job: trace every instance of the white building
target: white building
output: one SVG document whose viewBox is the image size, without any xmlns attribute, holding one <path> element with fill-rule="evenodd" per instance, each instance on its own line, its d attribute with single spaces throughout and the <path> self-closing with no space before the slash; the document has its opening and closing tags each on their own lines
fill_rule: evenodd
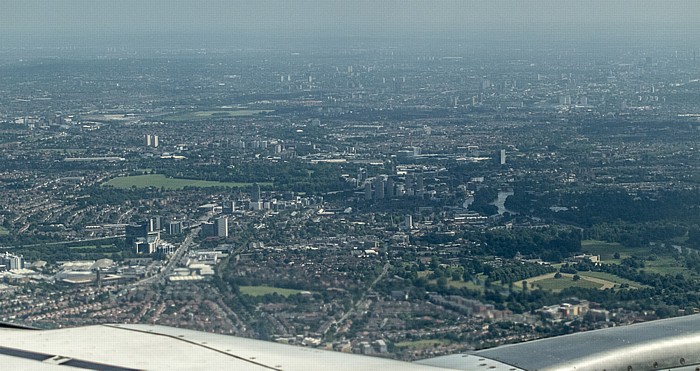
<svg viewBox="0 0 700 371">
<path fill-rule="evenodd" d="M 19 256 L 6 252 L 0 256 L 0 267 L 4 267 L 5 270 L 24 269 L 24 261 L 22 256 Z"/>
</svg>

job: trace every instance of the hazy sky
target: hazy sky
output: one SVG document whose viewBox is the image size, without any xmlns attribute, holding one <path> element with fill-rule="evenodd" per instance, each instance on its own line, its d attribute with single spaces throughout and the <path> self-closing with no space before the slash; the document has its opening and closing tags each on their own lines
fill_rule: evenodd
<svg viewBox="0 0 700 371">
<path fill-rule="evenodd" d="M 291 37 L 353 37 L 386 38 L 443 37 L 465 38 L 475 34 L 489 34 L 502 36 L 535 35 L 550 37 L 558 35 L 562 37 L 591 35 L 600 38 L 610 34 L 629 35 L 644 38 L 656 37 L 675 38 L 679 41 L 696 38 L 700 31 L 700 0 L 376 0 L 66 0 L 0 0 L 0 46 L 59 44 L 139 43 L 145 40 L 165 43 L 180 39 L 216 43 L 224 41 L 234 43 L 238 42 Z"/>
</svg>

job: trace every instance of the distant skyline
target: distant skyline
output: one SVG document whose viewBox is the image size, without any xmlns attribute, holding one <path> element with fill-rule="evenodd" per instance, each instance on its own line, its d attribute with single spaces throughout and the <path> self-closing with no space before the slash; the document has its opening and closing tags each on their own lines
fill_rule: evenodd
<svg viewBox="0 0 700 371">
<path fill-rule="evenodd" d="M 164 46 L 181 44 L 185 46 L 210 45 L 261 45 L 292 39 L 301 44 L 319 39 L 390 39 L 441 38 L 468 39 L 472 37 L 549 38 L 561 41 L 568 39 L 589 39 L 604 43 L 606 38 L 629 39 L 632 43 L 647 40 L 666 40 L 672 42 L 697 42 L 700 32 L 700 0 L 479 0 L 436 0 L 430 1 L 408 0 L 281 0 L 277 1 L 245 0 L 0 0 L 0 47 L 37 46 Z"/>
</svg>

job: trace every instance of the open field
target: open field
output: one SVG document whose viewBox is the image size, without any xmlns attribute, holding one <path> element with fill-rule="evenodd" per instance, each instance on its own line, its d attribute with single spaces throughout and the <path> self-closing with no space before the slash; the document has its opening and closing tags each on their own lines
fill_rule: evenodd
<svg viewBox="0 0 700 371">
<path fill-rule="evenodd" d="M 586 288 L 603 289 L 604 285 L 596 282 L 591 281 L 586 278 L 582 277 L 579 281 L 575 281 L 572 279 L 572 275 L 562 275 L 562 277 L 558 279 L 554 278 L 549 278 L 541 280 L 535 282 L 535 286 L 538 286 L 544 290 L 550 290 L 556 292 L 563 290 L 563 289 L 573 287 Z"/>
<path fill-rule="evenodd" d="M 611 243 L 595 240 L 583 240 L 581 243 L 581 251 L 594 255 L 600 255 L 602 261 L 608 263 L 619 263 L 621 259 L 635 255 L 642 256 L 648 254 L 648 249 L 642 248 L 629 248 L 617 243 Z M 620 259 L 614 259 L 614 253 L 620 253 Z"/>
<path fill-rule="evenodd" d="M 84 119 L 89 120 L 101 122 L 107 121 L 108 122 L 112 121 L 121 122 L 134 122 L 138 121 L 141 117 L 139 116 L 123 113 L 117 114 L 94 114 L 83 116 Z"/>
<path fill-rule="evenodd" d="M 479 291 L 484 291 L 484 287 L 485 286 L 476 284 L 472 281 L 457 281 L 449 280 L 448 282 L 448 286 L 456 288 L 466 288 L 470 290 Z"/>
<path fill-rule="evenodd" d="M 646 271 L 656 273 L 664 275 L 668 274 L 675 275 L 680 273 L 687 276 L 691 275 L 691 271 L 685 267 L 680 264 L 677 260 L 670 256 L 659 256 L 654 260 L 645 260 L 645 268 L 642 268 Z"/>
<path fill-rule="evenodd" d="M 68 248 L 72 250 L 93 250 L 98 249 L 98 246 L 96 245 L 87 245 L 83 246 L 69 246 Z"/>
<path fill-rule="evenodd" d="M 152 174 L 148 175 L 143 175 L 120 177 L 114 178 L 103 184 L 103 185 L 117 188 L 128 189 L 133 187 L 140 188 L 154 187 L 158 188 L 175 189 L 182 189 L 185 187 L 227 187 L 231 188 L 242 187 L 247 187 L 252 185 L 252 183 L 226 182 L 210 181 L 189 179 L 169 178 L 161 174 Z M 263 186 L 268 186 L 272 183 L 257 183 Z"/>
<path fill-rule="evenodd" d="M 9 234 L 9 230 L 8 230 L 5 228 L 1 226 L 0 227 L 0 236 L 7 235 Z"/>
<path fill-rule="evenodd" d="M 199 111 L 175 113 L 158 117 L 159 120 L 176 122 L 191 121 L 198 121 L 216 119 L 251 116 L 269 113 L 274 111 L 270 110 L 240 109 L 220 109 L 218 110 L 213 110 Z"/>
<path fill-rule="evenodd" d="M 587 277 L 596 278 L 615 283 L 616 284 L 628 284 L 632 288 L 641 288 L 646 286 L 634 281 L 629 280 L 609 273 L 603 272 L 596 272 L 590 271 L 588 272 L 579 272 L 578 274 L 582 277 Z"/>
<path fill-rule="evenodd" d="M 404 341 L 393 344 L 399 348 L 409 348 L 422 349 L 436 347 L 434 346 L 446 345 L 450 343 L 448 340 L 442 339 L 427 339 L 423 340 L 409 341 Z"/>
<path fill-rule="evenodd" d="M 282 296 L 286 297 L 304 292 L 305 291 L 290 289 L 282 288 L 266 286 L 240 286 L 239 288 L 241 293 L 246 295 L 255 296 L 259 296 L 276 293 Z"/>
<path fill-rule="evenodd" d="M 533 283 L 535 287 L 539 287 L 545 290 L 549 290 L 557 292 L 570 287 L 572 287 L 606 289 L 615 287 L 617 283 L 611 280 L 606 279 L 601 276 L 579 274 L 581 279 L 574 282 L 572 274 L 562 274 L 562 277 L 557 279 L 553 276 L 557 273 L 549 273 L 524 280 L 528 283 L 528 288 L 532 288 Z M 514 283 L 514 289 L 522 289 L 522 280 Z M 616 277 L 614 275 L 609 276 Z"/>
<path fill-rule="evenodd" d="M 74 250 L 96 250 L 103 249 L 112 248 L 115 246 L 110 244 L 111 245 L 93 245 L 73 246 L 68 246 L 69 249 Z"/>
<path fill-rule="evenodd" d="M 679 273 L 688 276 L 692 272 L 685 267 L 670 255 L 662 253 L 660 254 L 651 247 L 642 247 L 634 248 L 626 247 L 618 243 L 610 243 L 602 241 L 592 240 L 584 240 L 582 243 L 582 251 L 595 255 L 600 255 L 602 263 L 609 264 L 620 264 L 623 259 L 635 256 L 645 260 L 645 271 L 664 275 L 669 274 L 674 275 Z M 655 260 L 647 260 L 646 258 L 655 254 Z M 615 253 L 619 254 L 619 259 L 614 258 Z"/>
</svg>

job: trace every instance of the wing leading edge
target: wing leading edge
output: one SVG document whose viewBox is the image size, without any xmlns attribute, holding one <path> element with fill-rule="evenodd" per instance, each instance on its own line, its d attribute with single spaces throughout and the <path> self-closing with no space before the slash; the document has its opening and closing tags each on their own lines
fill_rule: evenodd
<svg viewBox="0 0 700 371">
<path fill-rule="evenodd" d="M 493 348 L 472 353 L 468 356 L 492 360 L 511 365 L 516 369 L 546 371 L 581 370 L 630 371 L 672 369 L 677 370 L 697 370 L 700 360 L 700 315 L 687 316 L 585 332 Z M 479 369 L 472 367 L 466 369 L 460 355 L 451 355 L 420 361 L 421 364 L 464 370 Z"/>
<path fill-rule="evenodd" d="M 575 334 L 498 347 L 466 354 L 458 354 L 428 359 L 413 363 L 335 352 L 161 326 L 145 325 L 101 325 L 53 330 L 38 330 L 0 329 L 0 363 L 3 369 L 44 370 L 106 370 L 121 371 L 144 370 L 215 370 L 219 369 L 258 370 L 471 370 L 506 371 L 536 370 L 541 371 L 578 370 L 632 371 L 668 369 L 681 370 L 695 370 L 700 361 L 700 315 L 689 316 Z"/>
<path fill-rule="evenodd" d="M 262 341 L 161 326 L 141 325 L 99 325 L 84 327 L 34 331 L 9 329 L 0 331 L 0 363 L 2 369 L 41 370 L 48 369 L 59 370 L 108 370 L 121 371 L 144 370 L 315 370 L 445 370 L 441 368 L 386 359 L 334 352 Z"/>
</svg>

